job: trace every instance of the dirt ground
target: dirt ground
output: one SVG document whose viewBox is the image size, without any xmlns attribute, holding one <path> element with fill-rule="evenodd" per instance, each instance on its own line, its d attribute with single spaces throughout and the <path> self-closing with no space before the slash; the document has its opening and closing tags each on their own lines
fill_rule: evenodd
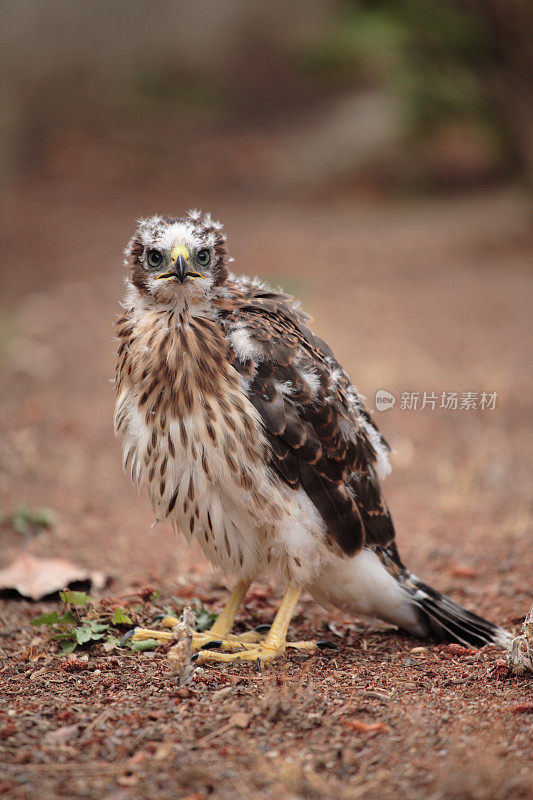
<svg viewBox="0 0 533 800">
<path fill-rule="evenodd" d="M 173 596 L 196 597 L 219 611 L 227 592 L 227 583 L 163 524 L 152 529 L 150 509 L 121 473 L 119 446 L 112 433 L 114 343 L 112 329 L 122 289 L 121 253 L 136 216 L 202 204 L 225 221 L 236 270 L 260 275 L 297 293 L 372 408 L 376 389 L 386 389 L 398 397 L 394 409 L 375 415 L 393 448 L 393 472 L 385 487 L 404 561 L 419 577 L 514 632 L 531 604 L 531 377 L 532 214 L 520 192 L 511 190 L 457 199 L 414 200 L 393 204 L 326 197 L 297 202 L 190 193 L 169 181 L 99 186 L 87 172 L 77 183 L 59 177 L 21 182 L 9 193 L 7 238 L 2 247 L 0 487 L 2 510 L 7 516 L 21 504 L 54 509 L 59 522 L 27 544 L 34 555 L 63 557 L 109 575 L 110 585 L 95 598 L 117 598 L 146 620 Z M 198 669 L 190 686 L 179 688 L 168 666 L 164 646 L 153 652 L 105 651 L 98 644 L 76 658 L 61 659 L 44 629 L 29 626 L 38 613 L 60 608 L 59 601 L 0 600 L 0 797 L 5 798 L 221 798 L 461 798 L 479 800 L 531 797 L 533 682 L 510 676 L 497 649 L 477 651 L 419 641 L 392 630 L 376 630 L 340 613 L 327 613 L 305 597 L 291 626 L 292 638 L 327 637 L 339 647 L 308 658 L 293 653 L 259 675 L 247 665 Z M 402 392 L 498 392 L 495 410 L 402 409 Z M 266 582 L 253 588 L 236 621 L 239 630 L 272 620 L 281 592 Z M 9 563 L 21 547 L 21 537 L 5 521 L 0 530 L 0 568 Z M 162 593 L 153 604 L 142 589 L 148 585 Z"/>
</svg>

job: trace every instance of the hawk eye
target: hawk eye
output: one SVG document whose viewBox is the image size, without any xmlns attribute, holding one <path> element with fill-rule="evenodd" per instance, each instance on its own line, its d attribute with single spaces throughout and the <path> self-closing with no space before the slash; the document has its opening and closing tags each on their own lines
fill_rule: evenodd
<svg viewBox="0 0 533 800">
<path fill-rule="evenodd" d="M 198 251 L 196 256 L 196 260 L 199 266 L 205 267 L 209 265 L 211 258 L 210 252 L 207 248 L 203 248 Z"/>
<path fill-rule="evenodd" d="M 163 261 L 163 257 L 160 251 L 152 249 L 147 252 L 147 262 L 149 266 L 155 268 L 161 265 L 162 261 Z"/>
</svg>

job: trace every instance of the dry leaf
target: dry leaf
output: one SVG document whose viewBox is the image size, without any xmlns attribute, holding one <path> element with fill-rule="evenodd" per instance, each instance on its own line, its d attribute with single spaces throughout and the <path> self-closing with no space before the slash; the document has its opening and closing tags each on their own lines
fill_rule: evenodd
<svg viewBox="0 0 533 800">
<path fill-rule="evenodd" d="M 450 569 L 450 575 L 454 577 L 467 578 L 477 578 L 477 573 L 475 569 L 471 567 L 464 565 L 458 565 Z"/>
<path fill-rule="evenodd" d="M 352 720 L 347 723 L 347 727 L 354 731 L 365 733 L 383 731 L 387 729 L 387 727 L 384 723 L 380 722 L 370 723 L 366 723 L 362 721 L 356 720 Z"/>
<path fill-rule="evenodd" d="M 528 671 L 533 673 L 533 605 L 529 611 L 522 626 L 522 634 L 514 638 L 511 643 L 508 655 L 508 664 L 512 672 L 518 676 Z"/>
<path fill-rule="evenodd" d="M 19 659 L 20 661 L 27 660 L 31 662 L 35 662 L 41 658 L 45 658 L 48 654 L 44 652 L 38 652 L 37 648 L 33 646 L 27 646 L 21 654 Z"/>
<path fill-rule="evenodd" d="M 36 680 L 47 672 L 47 668 L 46 667 L 42 667 L 42 668 L 35 670 L 30 674 L 29 679 L 30 681 L 34 681 Z"/>
<path fill-rule="evenodd" d="M 100 589 L 105 586 L 106 580 L 102 572 L 94 571 L 89 571 L 65 559 L 59 559 L 40 558 L 25 552 L 19 554 L 6 568 L 0 571 L 0 590 L 15 590 L 23 596 L 36 601 L 48 595 L 61 590 L 76 582 L 90 582 L 93 588 Z"/>
<path fill-rule="evenodd" d="M 178 677 L 178 685 L 184 687 L 192 682 L 192 678 L 195 668 L 191 661 L 192 653 L 192 632 L 194 629 L 195 620 L 190 607 L 186 606 L 177 625 L 172 630 L 173 638 L 177 641 L 170 650 L 168 654 L 168 659 L 172 670 Z"/>
</svg>

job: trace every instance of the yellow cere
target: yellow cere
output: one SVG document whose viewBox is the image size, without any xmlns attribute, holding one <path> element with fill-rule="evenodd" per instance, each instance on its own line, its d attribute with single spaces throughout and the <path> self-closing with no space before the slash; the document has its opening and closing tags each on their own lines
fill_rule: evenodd
<svg viewBox="0 0 533 800">
<path fill-rule="evenodd" d="M 171 263 L 174 263 L 177 259 L 179 255 L 182 255 L 187 262 L 190 257 L 190 253 L 187 247 L 181 244 L 174 246 L 171 253 Z"/>
</svg>

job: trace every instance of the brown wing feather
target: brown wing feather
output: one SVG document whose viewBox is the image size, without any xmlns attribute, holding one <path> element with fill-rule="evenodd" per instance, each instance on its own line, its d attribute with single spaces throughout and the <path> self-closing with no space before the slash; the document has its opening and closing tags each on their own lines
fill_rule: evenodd
<svg viewBox="0 0 533 800">
<path fill-rule="evenodd" d="M 394 538 L 394 528 L 381 494 L 374 467 L 377 459 L 376 451 L 361 420 L 370 421 L 370 415 L 328 346 L 311 332 L 307 325 L 308 316 L 292 305 L 289 297 L 249 283 L 235 281 L 226 285 L 226 295 L 220 302 L 221 315 L 229 337 L 235 327 L 245 331 L 256 347 L 257 356 L 244 359 L 233 353 L 233 365 L 248 381 L 248 396 L 261 417 L 271 448 L 271 466 L 282 480 L 295 489 L 302 487 L 313 502 L 340 548 L 348 555 L 353 555 L 365 545 L 387 546 Z"/>
</svg>

